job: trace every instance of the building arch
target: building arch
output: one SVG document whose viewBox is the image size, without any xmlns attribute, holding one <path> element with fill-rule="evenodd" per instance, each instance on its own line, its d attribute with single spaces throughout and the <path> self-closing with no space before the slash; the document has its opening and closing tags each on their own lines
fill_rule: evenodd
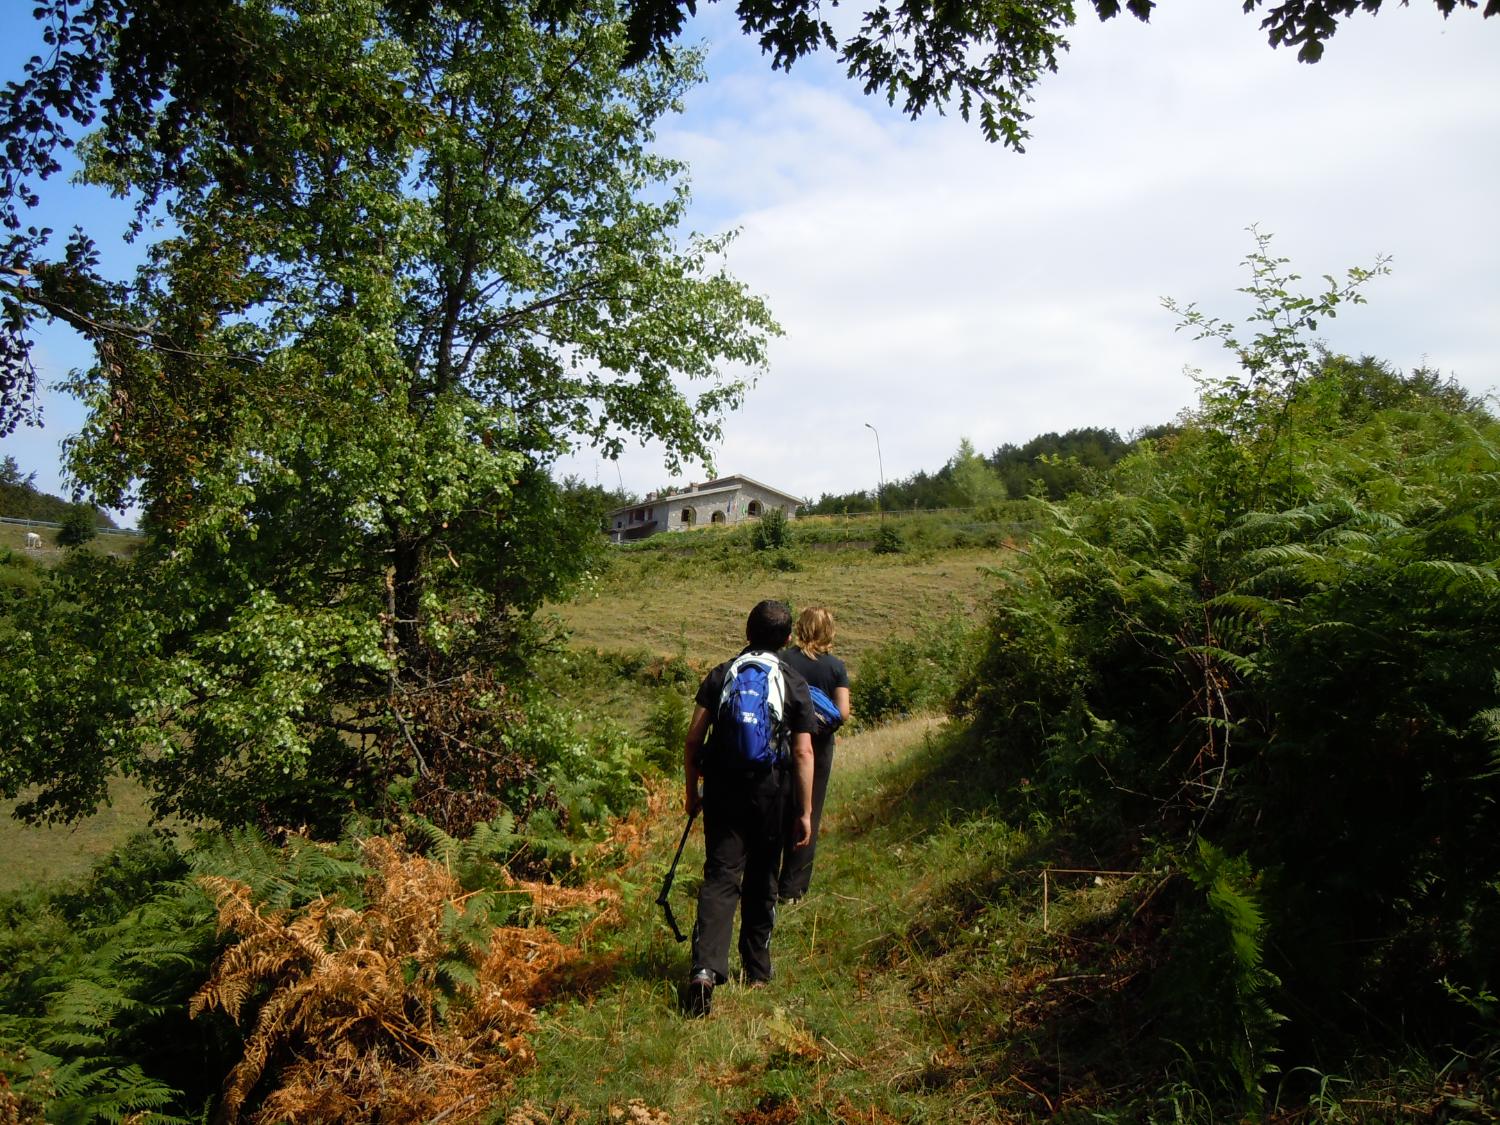
<svg viewBox="0 0 1500 1125">
<path fill-rule="evenodd" d="M 695 508 L 688 506 L 682 509 L 680 515 L 680 521 L 683 526 L 692 526 L 696 523 L 697 517 Z"/>
<path fill-rule="evenodd" d="M 711 516 L 711 523 L 716 524 L 721 524 L 726 522 L 726 514 L 721 510 L 715 510 Z"/>
<path fill-rule="evenodd" d="M 759 500 L 753 499 L 748 502 L 747 509 L 747 516 L 751 518 L 756 518 L 762 515 L 762 505 Z"/>
</svg>

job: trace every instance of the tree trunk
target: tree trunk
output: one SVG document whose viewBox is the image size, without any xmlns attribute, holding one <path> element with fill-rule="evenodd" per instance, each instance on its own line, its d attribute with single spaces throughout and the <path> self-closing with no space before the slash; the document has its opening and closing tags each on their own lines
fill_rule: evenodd
<svg viewBox="0 0 1500 1125">
<path fill-rule="evenodd" d="M 423 558 L 423 543 L 419 538 L 409 535 L 397 535 L 393 551 L 394 589 L 394 627 L 398 645 L 398 674 L 404 678 L 413 674 L 420 679 L 425 679 L 429 670 L 420 629 L 420 610 Z"/>
</svg>

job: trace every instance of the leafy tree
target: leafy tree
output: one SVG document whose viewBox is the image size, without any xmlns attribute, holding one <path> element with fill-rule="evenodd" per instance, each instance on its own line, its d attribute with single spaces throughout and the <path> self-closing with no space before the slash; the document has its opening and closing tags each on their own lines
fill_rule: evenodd
<svg viewBox="0 0 1500 1125">
<path fill-rule="evenodd" d="M 1334 411 L 1346 423 L 1363 423 L 1383 411 L 1395 409 L 1418 409 L 1435 406 L 1455 415 L 1485 416 L 1483 401 L 1453 380 L 1424 367 L 1404 374 L 1375 357 L 1366 355 L 1357 359 L 1329 353 L 1320 348 L 1315 373 L 1308 388 L 1308 397 L 1315 397 L 1320 407 Z"/>
<path fill-rule="evenodd" d="M 977 454 L 971 441 L 966 437 L 961 439 L 959 447 L 949 464 L 950 475 L 962 507 L 981 508 L 1005 498 L 1002 483 L 984 459 Z"/>
<path fill-rule="evenodd" d="M 1061 434 L 1051 432 L 1037 436 L 1021 446 L 1004 444 L 986 459 L 1003 481 L 1009 498 L 1018 499 L 1030 494 L 1037 482 L 1041 483 L 1048 497 L 1057 500 L 1078 491 L 1092 475 L 1097 476 L 1121 459 L 1134 443 L 1123 441 L 1114 429 L 1080 428 Z"/>
<path fill-rule="evenodd" d="M 79 547 L 98 536 L 94 517 L 94 513 L 88 506 L 79 504 L 71 506 L 64 516 L 57 537 L 58 544 L 68 547 Z"/>
<path fill-rule="evenodd" d="M 0 486 L 30 488 L 34 486 L 36 473 L 22 474 L 19 464 L 13 456 L 6 455 L 0 463 Z"/>
<path fill-rule="evenodd" d="M 242 158 L 219 123 L 178 116 L 171 102 L 149 105 L 150 127 L 91 146 L 88 177 L 165 205 L 177 229 L 154 246 L 132 286 L 109 290 L 107 320 L 134 332 L 93 331 L 98 362 L 71 383 L 91 412 L 70 453 L 74 473 L 98 498 L 143 501 L 153 541 L 136 565 L 75 559 L 0 660 L 23 673 L 0 707 L 7 793 L 37 783 L 31 816 L 70 817 L 94 807 L 116 769 L 139 772 L 155 790 L 159 811 L 332 828 L 347 807 L 381 808 L 391 779 L 415 772 L 418 797 L 447 808 L 452 786 L 497 794 L 538 784 L 514 700 L 497 679 L 515 666 L 530 611 L 584 571 L 596 532 L 545 473 L 555 456 L 579 440 L 613 455 L 633 435 L 661 438 L 670 463 L 704 457 L 746 385 L 720 365 L 759 366 L 773 323 L 763 305 L 716 265 L 727 239 L 676 238 L 687 196 L 682 167 L 649 151 L 653 126 L 700 73 L 691 55 L 619 72 L 628 41 L 605 3 L 543 32 L 521 13 L 478 6 L 445 7 L 396 29 L 374 0 L 309 0 L 292 8 L 255 9 L 255 33 L 307 83 L 308 104 L 261 126 L 268 150 Z"/>
<path fill-rule="evenodd" d="M 823 493 L 816 502 L 805 506 L 799 509 L 798 516 L 849 514 L 861 514 L 875 511 L 873 493 L 861 490 L 847 493 Z"/>
<path fill-rule="evenodd" d="M 35 473 L 22 473 L 14 457 L 6 456 L 0 467 L 0 515 L 18 518 L 61 523 L 75 506 L 63 498 L 39 491 L 35 486 Z M 89 520 L 98 527 L 115 528 L 114 520 L 101 509 L 89 509 Z"/>
<path fill-rule="evenodd" d="M 1155 440 L 1168 435 L 1175 427 L 1161 426 L 1135 434 L 1126 442 L 1112 429 L 1085 428 L 1039 435 L 1020 446 L 1007 443 L 987 457 L 978 457 L 966 438 L 951 461 L 935 472 L 920 471 L 907 478 L 887 483 L 884 493 L 889 510 L 984 506 L 1004 498 L 1021 499 L 1029 495 L 1039 481 L 1048 497 L 1056 501 L 1079 490 L 1125 456 L 1139 440 Z M 874 512 L 873 493 L 863 491 L 841 494 L 823 494 L 817 502 L 802 510 L 809 515 Z"/>
<path fill-rule="evenodd" d="M 582 478 L 569 474 L 557 483 L 559 499 L 574 513 L 568 518 L 601 531 L 607 531 L 607 514 L 619 507 L 636 502 L 638 498 L 635 494 L 619 488 L 607 489 L 597 484 L 586 484 Z"/>
</svg>

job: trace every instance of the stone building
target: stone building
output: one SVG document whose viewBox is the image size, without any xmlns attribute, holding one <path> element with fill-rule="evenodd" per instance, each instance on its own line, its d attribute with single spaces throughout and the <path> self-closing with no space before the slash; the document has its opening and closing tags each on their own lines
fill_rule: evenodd
<svg viewBox="0 0 1500 1125">
<path fill-rule="evenodd" d="M 683 490 L 662 494 L 650 493 L 639 503 L 616 509 L 609 514 L 609 534 L 613 542 L 633 541 L 664 531 L 680 531 L 703 525 L 718 524 L 733 525 L 757 519 L 768 509 L 778 508 L 791 518 L 804 503 L 803 499 L 740 475 L 733 475 L 702 483 L 696 483 Z"/>
</svg>

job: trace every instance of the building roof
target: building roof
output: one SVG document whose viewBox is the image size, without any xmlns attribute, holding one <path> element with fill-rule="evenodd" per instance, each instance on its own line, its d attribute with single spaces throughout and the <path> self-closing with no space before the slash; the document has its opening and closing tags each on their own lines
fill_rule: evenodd
<svg viewBox="0 0 1500 1125">
<path fill-rule="evenodd" d="M 806 503 L 803 498 L 765 484 L 741 474 L 735 474 L 709 481 L 699 485 L 646 499 L 611 510 L 610 516 L 665 502 L 690 498 L 719 495 L 735 491 L 746 485 L 750 485 L 773 495 L 800 505 Z"/>
</svg>

